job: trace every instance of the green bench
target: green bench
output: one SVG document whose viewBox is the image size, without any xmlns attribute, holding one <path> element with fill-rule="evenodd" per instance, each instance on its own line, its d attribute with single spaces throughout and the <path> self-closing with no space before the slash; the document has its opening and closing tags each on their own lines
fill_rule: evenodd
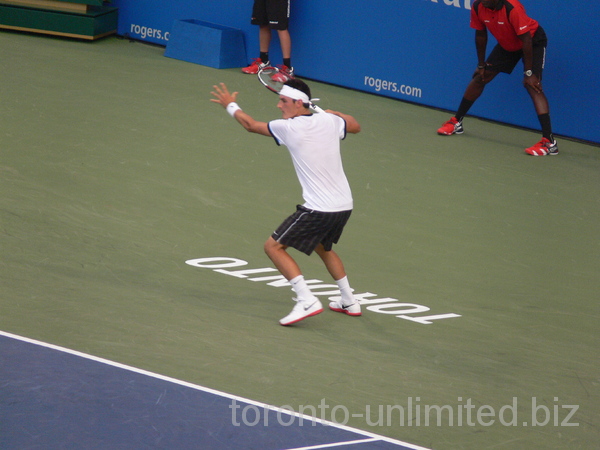
<svg viewBox="0 0 600 450">
<path fill-rule="evenodd" d="M 0 29 L 6 29 L 39 33 L 91 40 L 97 39 L 117 32 L 117 25 L 118 9 L 105 5 L 106 1 L 100 0 L 0 0 Z"/>
</svg>

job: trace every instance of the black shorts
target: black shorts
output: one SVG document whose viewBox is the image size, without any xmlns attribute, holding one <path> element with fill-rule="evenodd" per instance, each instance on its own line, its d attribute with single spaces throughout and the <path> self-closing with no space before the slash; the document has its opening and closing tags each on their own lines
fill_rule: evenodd
<svg viewBox="0 0 600 450">
<path fill-rule="evenodd" d="M 510 74 L 516 66 L 523 56 L 522 50 L 511 52 L 504 49 L 500 45 L 496 45 L 485 62 L 490 66 L 488 70 Z M 545 62 L 547 40 L 545 32 L 540 25 L 533 37 L 533 65 L 532 70 L 535 75 L 541 80 Z"/>
<path fill-rule="evenodd" d="M 338 242 L 344 228 L 351 214 L 352 210 L 337 212 L 323 212 L 311 210 L 299 205 L 298 204 L 296 212 L 289 216 L 277 229 L 271 236 L 275 240 L 283 245 L 294 248 L 308 255 L 310 255 L 319 244 L 322 244 L 326 251 L 330 251 L 334 243 Z"/>
<path fill-rule="evenodd" d="M 279 30 L 284 30 L 288 29 L 289 22 L 290 0 L 254 0 L 252 15 L 251 24 L 260 26 L 269 25 L 272 29 Z"/>
</svg>

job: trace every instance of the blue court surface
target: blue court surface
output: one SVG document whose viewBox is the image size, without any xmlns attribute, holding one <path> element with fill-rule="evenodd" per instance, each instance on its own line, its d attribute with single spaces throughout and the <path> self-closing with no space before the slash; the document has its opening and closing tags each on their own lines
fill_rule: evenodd
<svg viewBox="0 0 600 450">
<path fill-rule="evenodd" d="M 6 333 L 0 331 L 0 449 L 49 449 L 53 448 L 118 449 L 163 448 L 174 449 L 306 449 L 320 449 L 329 448 L 359 450 L 413 449 L 423 448 L 341 425 L 323 421 L 249 400 L 52 345 Z"/>
</svg>

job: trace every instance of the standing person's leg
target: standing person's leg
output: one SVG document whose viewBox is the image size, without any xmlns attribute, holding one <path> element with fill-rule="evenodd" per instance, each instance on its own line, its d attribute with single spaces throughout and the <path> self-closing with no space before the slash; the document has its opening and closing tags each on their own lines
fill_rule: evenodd
<svg viewBox="0 0 600 450">
<path fill-rule="evenodd" d="M 528 86 L 527 90 L 532 99 L 542 131 L 542 139 L 537 143 L 531 147 L 525 149 L 525 152 L 530 155 L 535 156 L 558 155 L 559 152 L 557 143 L 553 135 L 548 101 L 544 93 L 535 91 L 534 89 Z"/>
<path fill-rule="evenodd" d="M 441 127 L 437 130 L 438 134 L 448 136 L 454 134 L 462 134 L 464 131 L 462 126 L 462 122 L 467 113 L 478 98 L 480 97 L 484 90 L 486 85 L 494 79 L 498 73 L 498 72 L 490 70 L 485 70 L 485 79 L 476 71 L 474 75 L 466 88 L 458 108 L 455 115 Z"/>
<path fill-rule="evenodd" d="M 541 127 L 542 135 L 542 139 L 533 146 L 526 149 L 525 152 L 534 156 L 556 155 L 559 153 L 557 144 L 554 138 L 552 128 L 549 103 L 545 94 L 542 89 L 542 78 L 546 57 L 546 49 L 547 41 L 545 33 L 540 26 L 534 37 L 533 56 L 533 73 L 538 78 L 539 84 L 539 90 L 527 84 L 524 84 L 532 100 Z"/>
<path fill-rule="evenodd" d="M 289 30 L 290 0 L 267 0 L 269 4 L 268 8 L 269 12 L 269 21 L 273 29 L 277 30 L 283 59 L 283 63 L 282 70 L 293 77 L 293 69 L 291 61 L 291 54 L 292 44 Z"/>
<path fill-rule="evenodd" d="M 548 100 L 543 92 L 537 92 L 529 86 L 527 90 L 532 99 L 542 131 L 542 139 L 537 143 L 531 147 L 525 149 L 525 152 L 534 156 L 557 155 L 559 152 L 557 143 L 553 135 Z"/>
<path fill-rule="evenodd" d="M 271 29 L 269 25 L 261 25 L 259 28 L 259 47 L 261 59 L 263 63 L 269 62 L 268 54 L 270 46 L 271 38 Z M 266 57 L 266 59 L 263 58 Z"/>
<path fill-rule="evenodd" d="M 278 35 L 281 47 L 283 59 L 283 63 L 289 70 L 293 69 L 291 61 L 291 50 L 292 46 L 291 41 L 291 37 L 288 29 L 283 30 L 278 30 Z"/>
<path fill-rule="evenodd" d="M 538 92 L 529 86 L 525 87 L 533 102 L 536 113 L 538 116 L 546 114 L 549 114 L 549 104 L 546 95 L 542 92 Z"/>
<path fill-rule="evenodd" d="M 459 110 L 457 110 L 457 118 L 462 120 L 470 108 L 481 95 L 484 90 L 486 85 L 492 81 L 498 74 L 498 72 L 491 69 L 487 69 L 483 78 L 478 72 L 471 80 L 466 89 L 463 97 L 463 101 L 466 101 L 468 106 L 461 110 L 461 106 L 459 106 Z"/>
<path fill-rule="evenodd" d="M 248 74 L 256 74 L 261 68 L 269 65 L 270 64 L 268 55 L 269 51 L 271 36 L 271 29 L 269 23 L 267 8 L 267 2 L 264 0 L 255 0 L 253 6 L 252 13 L 251 24 L 259 26 L 259 58 L 255 58 L 247 67 L 242 68 L 242 72 Z"/>
<path fill-rule="evenodd" d="M 455 116 L 445 123 L 438 130 L 438 134 L 446 136 L 463 133 L 462 121 L 476 100 L 480 97 L 484 90 L 486 85 L 490 83 L 500 72 L 510 74 L 523 55 L 519 52 L 511 52 L 504 50 L 498 43 L 490 53 L 485 63 L 485 69 L 477 69 L 474 73 L 464 93 Z"/>
</svg>

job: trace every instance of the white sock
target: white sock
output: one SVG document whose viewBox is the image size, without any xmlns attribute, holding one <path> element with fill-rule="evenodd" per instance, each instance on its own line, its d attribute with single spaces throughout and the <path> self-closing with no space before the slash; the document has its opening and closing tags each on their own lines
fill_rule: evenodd
<svg viewBox="0 0 600 450">
<path fill-rule="evenodd" d="M 350 286 L 347 276 L 339 280 L 335 280 L 340 290 L 342 299 L 342 303 L 348 305 L 352 304 L 355 300 L 353 294 L 352 295 L 353 290 Z"/>
<path fill-rule="evenodd" d="M 289 281 L 291 285 L 293 290 L 296 294 L 299 301 L 304 300 L 312 299 L 314 297 L 309 288 L 303 276 L 304 275 L 300 275 Z"/>
</svg>

